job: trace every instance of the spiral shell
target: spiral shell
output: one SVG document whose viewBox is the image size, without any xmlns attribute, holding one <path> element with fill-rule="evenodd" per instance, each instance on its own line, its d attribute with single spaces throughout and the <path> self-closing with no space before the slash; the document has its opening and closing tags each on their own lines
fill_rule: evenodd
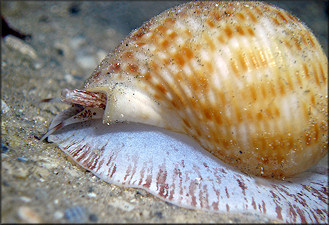
<svg viewBox="0 0 329 225">
<path fill-rule="evenodd" d="M 198 1 L 181 5 L 158 15 L 133 32 L 111 53 L 101 63 L 86 82 L 83 90 L 62 90 L 62 101 L 72 104 L 70 108 L 57 115 L 53 120 L 45 137 L 54 142 L 77 163 L 105 181 L 127 187 L 142 188 L 160 198 L 182 207 L 220 212 L 250 212 L 287 222 L 318 223 L 328 220 L 328 172 L 319 166 L 300 173 L 318 162 L 327 152 L 327 105 L 327 79 L 328 61 L 316 39 L 309 29 L 296 18 L 281 9 L 259 2 L 226 1 L 222 2 Z M 284 180 L 259 178 L 252 175 L 279 178 L 297 175 Z"/>
<path fill-rule="evenodd" d="M 259 2 L 243 2 L 193 2 L 166 11 L 147 22 L 140 28 L 134 31 L 120 44 L 116 50 L 105 58 L 85 84 L 85 91 L 106 94 L 104 122 L 127 121 L 144 123 L 187 134 L 193 137 L 208 151 L 217 157 L 247 173 L 268 177 L 287 177 L 303 171 L 318 162 L 327 152 L 327 100 L 327 59 L 317 40 L 309 29 L 295 17 L 281 9 Z"/>
</svg>

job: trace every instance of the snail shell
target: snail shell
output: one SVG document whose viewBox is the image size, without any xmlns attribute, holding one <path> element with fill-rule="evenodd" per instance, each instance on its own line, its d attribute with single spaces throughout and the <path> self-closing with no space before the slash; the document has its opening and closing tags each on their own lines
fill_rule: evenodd
<svg viewBox="0 0 329 225">
<path fill-rule="evenodd" d="M 225 162 L 238 168 L 246 173 L 267 177 L 288 177 L 301 172 L 312 166 L 327 154 L 328 131 L 327 124 L 327 59 L 317 40 L 309 29 L 295 17 L 278 8 L 258 2 L 193 2 L 167 11 L 145 23 L 142 27 L 132 32 L 118 47 L 115 51 L 106 57 L 86 82 L 84 91 L 106 94 L 104 122 L 127 121 L 144 123 L 187 134 L 193 137 L 209 152 Z"/>
<path fill-rule="evenodd" d="M 152 125 L 187 134 L 194 138 L 208 151 L 226 163 L 233 165 L 246 173 L 267 177 L 283 178 L 291 176 L 309 168 L 327 154 L 327 115 L 327 59 L 317 40 L 309 29 L 295 17 L 278 8 L 258 2 L 193 2 L 167 11 L 145 23 L 142 27 L 132 32 L 118 47 L 115 51 L 106 57 L 86 82 L 84 90 L 97 94 L 103 93 L 102 98 L 91 102 L 100 102 L 101 106 L 96 104 L 95 107 L 105 108 L 104 123 L 111 123 L 121 121 L 137 122 Z M 74 103 L 86 105 L 81 96 Z M 73 102 L 66 92 L 64 101 Z"/>
<path fill-rule="evenodd" d="M 327 154 L 328 137 L 327 110 L 328 102 L 327 93 L 328 61 L 318 42 L 310 30 L 295 17 L 279 8 L 259 2 L 226 1 L 222 2 L 198 2 L 184 4 L 166 11 L 155 17 L 130 34 L 117 48 L 104 59 L 86 82 L 83 90 L 64 90 L 62 94 L 63 101 L 73 104 L 72 108 L 56 116 L 43 139 L 66 125 L 92 119 L 113 125 L 118 122 L 132 122 L 146 124 L 189 135 L 214 156 L 247 174 L 266 177 L 281 178 L 293 176 L 311 167 Z M 101 138 L 88 134 L 98 128 L 104 137 L 111 138 L 105 132 L 105 126 L 95 122 L 89 131 L 79 130 L 53 136 L 54 140 L 78 162 L 105 180 L 125 184 L 128 175 L 132 177 L 138 171 L 135 167 L 131 176 L 130 166 L 123 180 L 112 175 L 118 171 L 119 165 L 111 162 L 115 157 L 106 150 L 110 140 L 100 144 Z M 179 196 L 174 202 L 185 207 L 197 208 L 216 211 L 221 207 L 218 201 L 212 205 L 208 202 L 197 203 L 193 196 L 184 204 L 188 194 Z M 321 203 L 314 200 L 310 213 L 314 213 L 319 205 L 326 204 L 329 200 L 322 195 L 327 193 L 327 188 L 321 189 L 325 179 L 320 176 L 317 188 Z M 282 219 L 281 208 L 277 203 L 283 199 L 269 189 L 266 193 L 275 200 L 271 204 L 277 218 Z M 245 197 L 246 182 L 253 182 L 250 177 L 242 179 L 242 174 L 232 176 Z M 221 168 L 215 163 L 202 163 L 206 168 L 204 174 L 210 171 L 217 176 L 216 168 Z M 294 184 L 287 183 L 279 184 L 274 182 L 270 184 L 277 191 Z M 303 214 L 298 221 L 319 221 Z M 105 169 L 101 167 L 109 157 L 112 167 Z M 164 195 L 164 188 L 157 196 L 167 200 L 175 199 Z M 147 179 L 141 187 L 153 191 Z M 308 181 L 300 186 L 301 194 L 309 191 L 305 186 Z M 144 152 L 135 158 L 145 158 L 150 161 L 148 154 Z M 320 211 L 320 220 L 325 220 L 327 211 Z M 128 186 L 137 186 L 132 178 Z M 214 199 L 226 190 L 214 193 Z M 144 166 L 140 172 L 142 181 L 145 170 Z M 160 168 L 160 177 L 167 177 Z M 262 213 L 266 212 L 264 200 L 263 209 L 259 208 Z M 296 222 L 296 218 L 284 220 Z M 292 193 L 296 186 L 290 186 Z M 87 152 L 81 153 L 82 148 Z M 245 205 L 241 208 L 249 208 Z"/>
</svg>

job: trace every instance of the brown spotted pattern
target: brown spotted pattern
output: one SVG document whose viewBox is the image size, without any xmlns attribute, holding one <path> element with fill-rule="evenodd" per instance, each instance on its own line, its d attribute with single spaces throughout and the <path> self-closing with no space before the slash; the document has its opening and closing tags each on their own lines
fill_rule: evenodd
<svg viewBox="0 0 329 225">
<path fill-rule="evenodd" d="M 209 2 L 188 3 L 166 11 L 147 22 L 140 28 L 132 32 L 113 53 L 106 57 L 87 82 L 85 87 L 87 91 L 102 92 L 119 102 L 123 98 L 127 98 L 126 90 L 136 90 L 136 94 L 146 96 L 149 101 L 145 101 L 145 107 L 138 101 L 142 116 L 149 119 L 144 122 L 191 135 L 208 151 L 217 157 L 247 173 L 268 177 L 281 178 L 294 175 L 312 166 L 327 154 L 328 131 L 327 114 L 328 99 L 327 95 L 328 61 L 315 37 L 307 27 L 296 18 L 283 10 L 261 2 Z M 128 109 L 135 103 L 133 95 L 124 109 L 125 114 L 135 115 L 136 111 Z M 115 107 L 113 101 L 107 101 L 107 108 Z M 121 108 L 114 109 L 120 112 Z"/>
</svg>

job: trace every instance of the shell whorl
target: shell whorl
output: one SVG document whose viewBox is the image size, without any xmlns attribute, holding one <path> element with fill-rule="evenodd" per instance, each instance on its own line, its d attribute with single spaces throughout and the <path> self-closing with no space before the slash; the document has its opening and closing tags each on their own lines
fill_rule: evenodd
<svg viewBox="0 0 329 225">
<path fill-rule="evenodd" d="M 320 160 L 327 152 L 327 103 L 327 79 L 328 61 L 312 32 L 295 17 L 281 9 L 259 2 L 192 2 L 166 11 L 155 17 L 133 32 L 123 41 L 113 53 L 107 56 L 85 84 L 85 90 L 105 93 L 108 99 L 104 118 L 104 122 L 121 121 L 141 122 L 162 127 L 187 134 L 193 137 L 207 150 L 217 157 L 247 173 L 269 177 L 284 177 L 293 175 L 310 167 Z"/>
</svg>

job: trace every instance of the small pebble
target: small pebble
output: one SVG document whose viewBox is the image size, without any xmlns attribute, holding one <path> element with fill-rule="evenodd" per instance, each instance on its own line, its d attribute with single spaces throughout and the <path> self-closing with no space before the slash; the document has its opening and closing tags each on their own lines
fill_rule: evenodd
<svg viewBox="0 0 329 225">
<path fill-rule="evenodd" d="M 23 223 L 41 223 L 41 220 L 38 214 L 31 208 L 27 206 L 22 206 L 18 208 L 17 213 L 18 217 L 22 220 Z"/>
<path fill-rule="evenodd" d="M 97 57 L 97 61 L 100 61 L 106 57 L 107 53 L 106 51 L 102 50 L 98 50 L 96 54 Z"/>
<path fill-rule="evenodd" d="M 4 100 L 1 100 L 1 112 L 4 114 L 8 112 L 9 111 L 10 111 L 9 107 L 7 105 Z"/>
<path fill-rule="evenodd" d="M 74 81 L 74 78 L 72 74 L 65 74 L 64 76 L 64 80 L 68 83 L 70 83 Z"/>
<path fill-rule="evenodd" d="M 47 199 L 48 201 L 50 193 L 43 188 L 42 187 L 40 188 L 36 188 L 35 191 L 35 199 L 38 200 L 42 200 Z"/>
<path fill-rule="evenodd" d="M 45 178 L 49 176 L 50 174 L 49 170 L 45 168 L 41 167 L 39 167 L 35 169 L 34 174 L 40 177 L 41 178 Z"/>
<path fill-rule="evenodd" d="M 31 46 L 27 44 L 23 41 L 16 37 L 11 35 L 9 35 L 4 38 L 4 40 L 6 45 L 16 50 L 17 50 L 23 54 L 26 55 L 30 56 L 32 59 L 36 59 L 38 58 L 36 52 Z"/>
<path fill-rule="evenodd" d="M 3 159 L 9 157 L 7 154 L 1 154 L 1 158 Z"/>
<path fill-rule="evenodd" d="M 16 160 L 20 162 L 27 162 L 27 159 L 23 157 L 17 157 Z"/>
<path fill-rule="evenodd" d="M 89 194 L 90 193 L 94 191 L 93 187 L 91 185 L 88 189 Z"/>
<path fill-rule="evenodd" d="M 150 215 L 150 211 L 148 210 L 144 210 L 143 209 L 142 214 L 145 218 L 148 218 Z"/>
<path fill-rule="evenodd" d="M 155 212 L 155 216 L 159 218 L 160 219 L 164 218 L 163 217 L 163 216 L 162 212 Z"/>
<path fill-rule="evenodd" d="M 2 180 L 2 184 L 7 187 L 11 186 L 10 185 L 8 181 L 4 180 Z"/>
<path fill-rule="evenodd" d="M 62 49 L 56 49 L 58 55 L 63 56 L 64 54 L 64 50 Z"/>
<path fill-rule="evenodd" d="M 1 144 L 1 153 L 6 153 L 9 149 L 7 146 L 2 143 Z"/>
<path fill-rule="evenodd" d="M 48 157 L 40 157 L 39 159 L 40 163 L 40 167 L 41 166 L 49 170 L 57 168 L 59 166 L 57 162 L 54 160 Z"/>
<path fill-rule="evenodd" d="M 97 215 L 93 214 L 90 214 L 89 217 L 89 221 L 93 222 L 97 222 L 98 220 L 98 219 Z"/>
<path fill-rule="evenodd" d="M 14 176 L 17 178 L 26 179 L 29 174 L 28 170 L 24 168 L 20 167 L 21 168 L 18 168 L 15 172 Z"/>
<path fill-rule="evenodd" d="M 90 69 L 94 68 L 97 64 L 95 58 L 91 56 L 87 55 L 79 55 L 76 60 L 80 67 L 84 68 L 85 69 Z"/>
<path fill-rule="evenodd" d="M 76 4 L 72 4 L 69 9 L 69 12 L 73 15 L 78 15 L 80 13 L 81 9 L 80 10 L 80 5 Z"/>
<path fill-rule="evenodd" d="M 92 192 L 93 193 L 87 193 L 87 196 L 91 198 L 95 198 L 97 195 L 96 194 Z"/>
<path fill-rule="evenodd" d="M 34 68 L 37 69 L 41 69 L 43 65 L 41 62 L 37 62 L 34 64 Z"/>
<path fill-rule="evenodd" d="M 72 169 L 70 168 L 66 168 L 65 172 L 72 176 L 72 177 L 76 177 L 80 176 L 79 172 L 73 168 Z"/>
<path fill-rule="evenodd" d="M 135 206 L 125 201 L 118 199 L 114 199 L 108 204 L 114 207 L 118 208 L 124 211 L 130 212 L 131 211 L 135 208 Z"/>
<path fill-rule="evenodd" d="M 64 213 L 60 211 L 56 211 L 53 215 L 54 219 L 57 220 L 62 219 L 64 217 Z"/>
<path fill-rule="evenodd" d="M 117 33 L 117 31 L 116 30 L 112 28 L 109 28 L 105 30 L 105 32 L 108 36 L 110 38 L 114 38 Z"/>
<path fill-rule="evenodd" d="M 85 38 L 81 36 L 77 36 L 77 37 L 72 38 L 69 43 L 70 47 L 75 50 L 81 47 L 82 45 L 86 43 L 86 39 Z"/>
<path fill-rule="evenodd" d="M 12 175 L 14 173 L 14 169 L 12 164 L 8 162 L 4 161 L 2 162 L 1 163 L 1 171 L 3 171 L 1 172 L 6 171 L 7 174 Z M 1 156 L 3 156 L 2 154 Z"/>
<path fill-rule="evenodd" d="M 44 123 L 46 121 L 45 117 L 39 116 L 40 115 L 36 116 L 32 119 L 34 119 L 34 121 L 39 121 L 40 123 Z"/>
<path fill-rule="evenodd" d="M 83 223 L 87 222 L 88 218 L 87 219 L 87 214 L 85 208 L 81 206 L 74 206 L 76 207 L 69 208 L 65 210 L 64 216 L 69 222 L 74 223 Z"/>
<path fill-rule="evenodd" d="M 31 201 L 31 198 L 24 196 L 22 196 L 18 199 L 22 200 L 22 201 L 27 203 Z"/>
</svg>

